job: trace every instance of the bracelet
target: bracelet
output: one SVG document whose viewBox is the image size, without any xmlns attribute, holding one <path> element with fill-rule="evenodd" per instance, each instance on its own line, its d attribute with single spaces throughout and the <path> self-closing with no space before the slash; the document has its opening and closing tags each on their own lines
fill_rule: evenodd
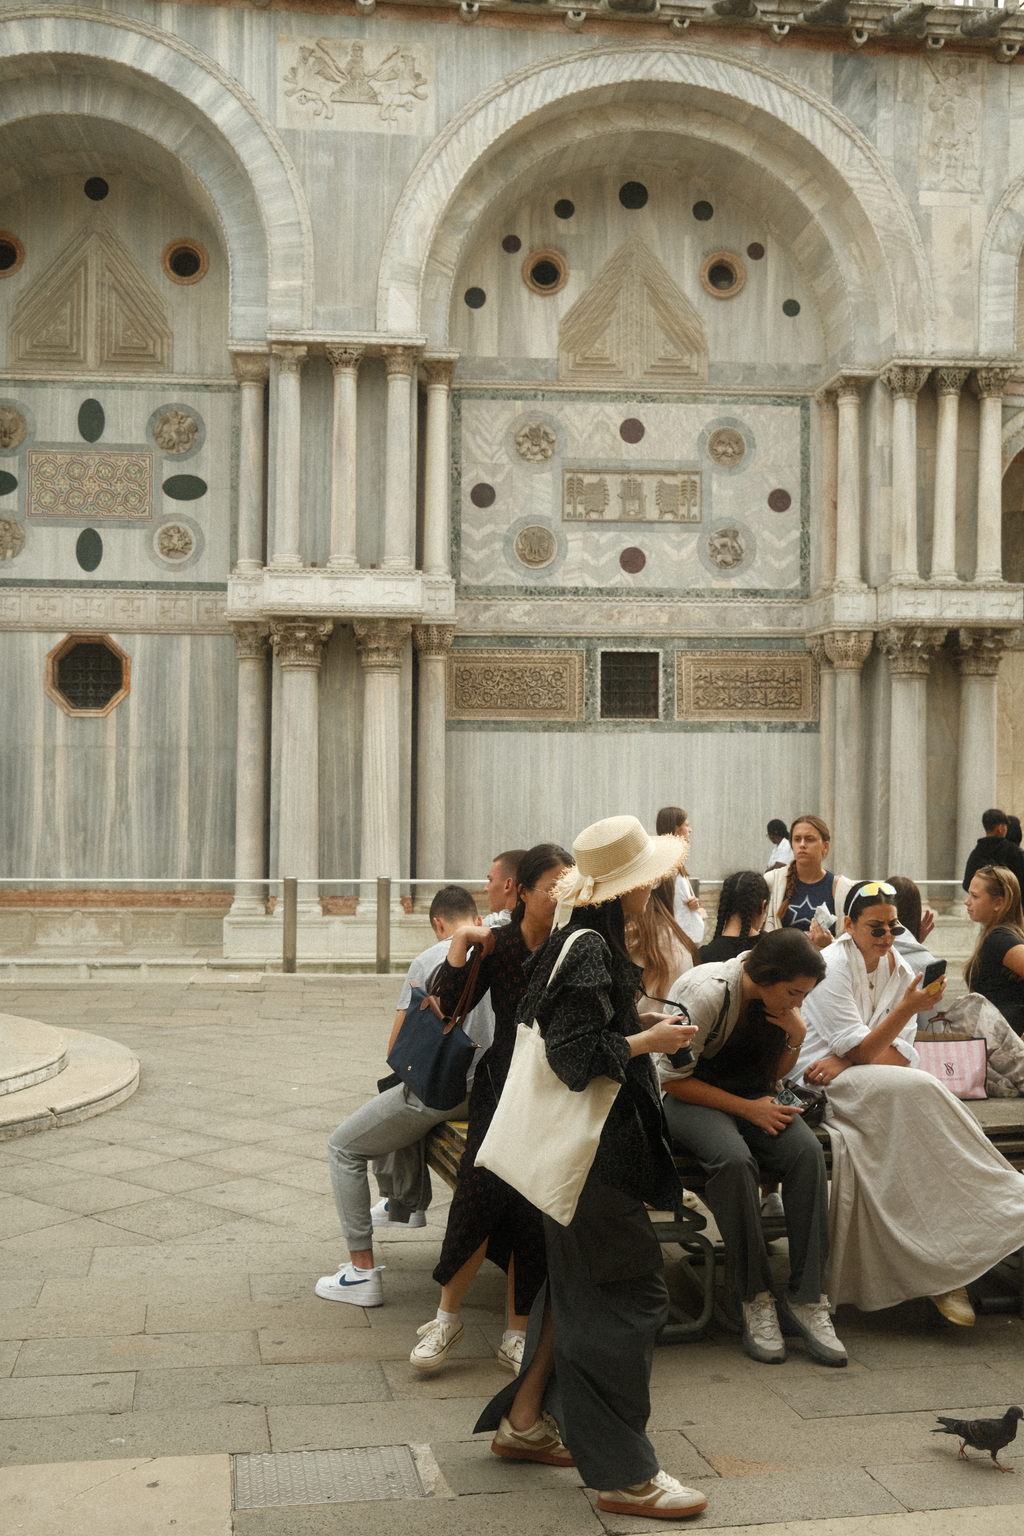
<svg viewBox="0 0 1024 1536">
<path fill-rule="evenodd" d="M 799 1052 L 803 1043 L 801 1042 L 794 1044 L 787 1035 L 786 1037 L 788 1050 Z"/>
</svg>

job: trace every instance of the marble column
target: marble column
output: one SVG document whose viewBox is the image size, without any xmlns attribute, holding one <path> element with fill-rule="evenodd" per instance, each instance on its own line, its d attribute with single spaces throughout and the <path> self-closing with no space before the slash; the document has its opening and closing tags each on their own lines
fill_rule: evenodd
<svg viewBox="0 0 1024 1536">
<path fill-rule="evenodd" d="M 888 872 L 910 877 L 919 882 L 927 877 L 927 680 L 933 656 L 945 639 L 945 628 L 889 626 L 878 633 L 877 644 L 889 659 L 891 681 Z"/>
<path fill-rule="evenodd" d="M 329 569 L 351 571 L 358 569 L 356 550 L 357 518 L 357 392 L 358 370 L 365 350 L 359 347 L 327 346 L 325 351 L 334 373 L 332 465 L 331 537 Z"/>
<path fill-rule="evenodd" d="M 450 457 L 450 392 L 457 359 L 426 357 L 421 370 L 426 380 L 427 407 L 426 418 L 423 570 L 428 575 L 449 576 L 449 511 L 451 474 Z"/>
<path fill-rule="evenodd" d="M 841 589 L 860 589 L 863 585 L 861 574 L 860 418 L 859 410 L 862 379 L 854 377 L 842 377 L 836 387 L 838 415 L 836 535 L 836 586 Z"/>
<path fill-rule="evenodd" d="M 412 639 L 418 655 L 418 727 L 416 820 L 417 836 L 417 877 L 436 878 L 443 884 L 446 858 L 446 690 L 447 660 L 454 634 L 455 625 L 430 624 L 415 626 Z M 423 887 L 417 887 L 419 900 L 426 894 Z"/>
<path fill-rule="evenodd" d="M 895 364 L 883 370 L 881 377 L 893 398 L 892 427 L 891 579 L 900 582 L 915 582 L 919 579 L 917 536 L 917 439 L 916 419 L 917 397 L 927 378 L 929 369 Z"/>
<path fill-rule="evenodd" d="M 269 626 L 261 622 L 241 622 L 233 624 L 238 664 L 236 763 L 235 862 L 236 885 L 231 915 L 262 915 L 265 911 L 265 894 L 260 884 L 267 876 L 264 835 L 265 821 L 267 717 L 267 688 L 266 665 Z"/>
<path fill-rule="evenodd" d="M 834 752 L 834 818 L 831 824 L 833 837 L 830 861 L 836 871 L 854 877 L 862 875 L 864 763 L 861 699 L 861 672 L 872 646 L 873 632 L 869 630 L 831 631 L 822 636 L 826 653 L 835 671 Z"/>
<path fill-rule="evenodd" d="M 974 581 L 979 582 L 1002 581 L 1002 403 L 1004 388 L 1014 369 L 1003 367 L 986 367 L 975 371 L 973 381 L 980 403 L 977 508 L 977 553 Z"/>
<path fill-rule="evenodd" d="M 935 388 L 938 401 L 932 541 L 931 580 L 946 583 L 956 582 L 957 578 L 955 551 L 958 454 L 958 428 L 960 395 L 968 376 L 968 369 L 944 367 L 935 371 Z"/>
<path fill-rule="evenodd" d="M 808 638 L 804 643 L 813 655 L 818 667 L 819 715 L 819 793 L 818 798 L 819 814 L 832 828 L 835 812 L 835 710 L 836 674 L 826 650 L 823 637 L 819 635 Z"/>
<path fill-rule="evenodd" d="M 412 549 L 412 375 L 416 366 L 417 348 L 396 345 L 382 347 L 388 378 L 386 446 L 383 568 L 391 570 L 411 570 L 413 566 Z"/>
<path fill-rule="evenodd" d="M 235 570 L 238 575 L 251 575 L 259 572 L 263 567 L 265 490 L 264 479 L 265 437 L 264 424 L 264 393 L 269 374 L 269 358 L 266 354 L 234 352 L 232 363 L 240 394 L 239 497 L 237 559 Z"/>
<path fill-rule="evenodd" d="M 1000 660 L 1012 631 L 981 628 L 964 628 L 957 631 L 957 653 L 961 682 L 960 702 L 956 858 L 956 877 L 961 878 L 969 854 L 982 833 L 981 816 L 985 809 L 998 804 L 996 784 L 997 747 L 997 682 Z"/>
<path fill-rule="evenodd" d="M 839 418 L 835 390 L 822 390 L 815 396 L 819 409 L 820 452 L 821 472 L 820 485 L 819 588 L 829 588 L 836 579 L 836 560 Z"/>
<path fill-rule="evenodd" d="M 300 553 L 301 433 L 301 368 L 307 357 L 307 347 L 288 344 L 273 344 L 271 349 L 275 362 L 277 378 L 275 426 L 276 451 L 273 554 L 271 564 L 276 569 L 299 569 L 302 565 Z"/>
<path fill-rule="evenodd" d="M 388 875 L 396 881 L 400 874 L 400 839 L 401 809 L 399 776 L 402 735 L 401 683 L 400 672 L 403 650 L 413 628 L 409 620 L 358 619 L 353 622 L 359 657 L 364 673 L 364 702 L 362 756 L 362 807 L 360 876 L 366 880 Z M 363 886 L 360 903 L 376 899 Z"/>
<path fill-rule="evenodd" d="M 319 676 L 323 649 L 334 627 L 331 619 L 296 618 L 271 620 L 271 639 L 281 669 L 280 728 L 281 737 L 278 866 L 280 877 L 295 877 L 302 881 L 317 879 L 319 870 Z M 299 885 L 299 914 L 320 915 L 317 889 L 312 885 Z"/>
</svg>

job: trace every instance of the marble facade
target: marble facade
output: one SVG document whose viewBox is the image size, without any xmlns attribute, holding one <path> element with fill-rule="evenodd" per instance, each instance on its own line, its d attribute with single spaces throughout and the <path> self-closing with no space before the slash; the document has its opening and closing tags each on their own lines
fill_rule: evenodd
<svg viewBox="0 0 1024 1536">
<path fill-rule="evenodd" d="M 300 954 L 372 954 L 373 878 L 392 875 L 399 933 L 406 880 L 483 875 L 495 849 L 572 835 L 599 815 L 685 804 L 695 827 L 694 872 L 713 878 L 760 859 L 768 817 L 818 809 L 834 825 L 834 864 L 845 871 L 953 878 L 986 804 L 1024 805 L 1024 648 L 1024 20 L 980 7 L 939 7 L 911 31 L 895 0 L 853 0 L 821 17 L 783 0 L 736 20 L 700 3 L 422 5 L 393 0 L 272 5 L 116 0 L 104 9 L 3 2 L 0 7 L 0 610 L 7 728 L 0 762 L 8 872 L 22 880 L 235 880 L 225 953 L 273 955 L 281 945 L 267 881 L 301 877 Z M 105 636 L 131 660 L 131 687 L 105 717 L 65 713 L 45 690 L 46 657 L 77 634 Z"/>
</svg>

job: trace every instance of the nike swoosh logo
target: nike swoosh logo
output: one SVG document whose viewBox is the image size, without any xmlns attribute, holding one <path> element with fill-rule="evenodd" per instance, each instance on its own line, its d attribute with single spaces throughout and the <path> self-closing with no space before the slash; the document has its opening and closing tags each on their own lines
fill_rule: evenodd
<svg viewBox="0 0 1024 1536">
<path fill-rule="evenodd" d="M 340 1278 L 339 1283 L 342 1287 L 357 1286 L 368 1282 L 369 1276 L 366 1280 L 350 1280 L 346 1278 Z"/>
</svg>

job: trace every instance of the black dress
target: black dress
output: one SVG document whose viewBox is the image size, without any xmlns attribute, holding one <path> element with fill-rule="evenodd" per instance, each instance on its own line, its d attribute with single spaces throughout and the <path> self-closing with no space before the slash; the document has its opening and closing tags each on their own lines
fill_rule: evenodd
<svg viewBox="0 0 1024 1536">
<path fill-rule="evenodd" d="M 983 996 L 997 1008 L 1019 1037 L 1024 1032 L 1024 981 L 1004 964 L 1004 956 L 1022 942 L 1018 934 L 1009 928 L 995 927 L 985 936 L 971 976 L 971 990 Z"/>
<path fill-rule="evenodd" d="M 493 1043 L 478 1062 L 470 1095 L 466 1151 L 461 1162 L 458 1186 L 450 1207 L 445 1238 L 433 1279 L 444 1286 L 486 1240 L 487 1257 L 507 1272 L 513 1253 L 515 1258 L 515 1311 L 522 1316 L 528 1314 L 548 1270 L 541 1214 L 518 1193 L 489 1170 L 476 1166 L 475 1157 L 488 1129 L 509 1070 L 515 1042 L 516 1011 L 526 989 L 523 967 L 531 954 L 522 937 L 519 919 L 495 930 L 495 948 L 482 961 L 472 1007 L 489 991 L 495 1022 Z M 437 975 L 436 992 L 446 1016 L 454 1010 L 465 984 L 466 969 L 454 969 L 445 961 Z"/>
</svg>

